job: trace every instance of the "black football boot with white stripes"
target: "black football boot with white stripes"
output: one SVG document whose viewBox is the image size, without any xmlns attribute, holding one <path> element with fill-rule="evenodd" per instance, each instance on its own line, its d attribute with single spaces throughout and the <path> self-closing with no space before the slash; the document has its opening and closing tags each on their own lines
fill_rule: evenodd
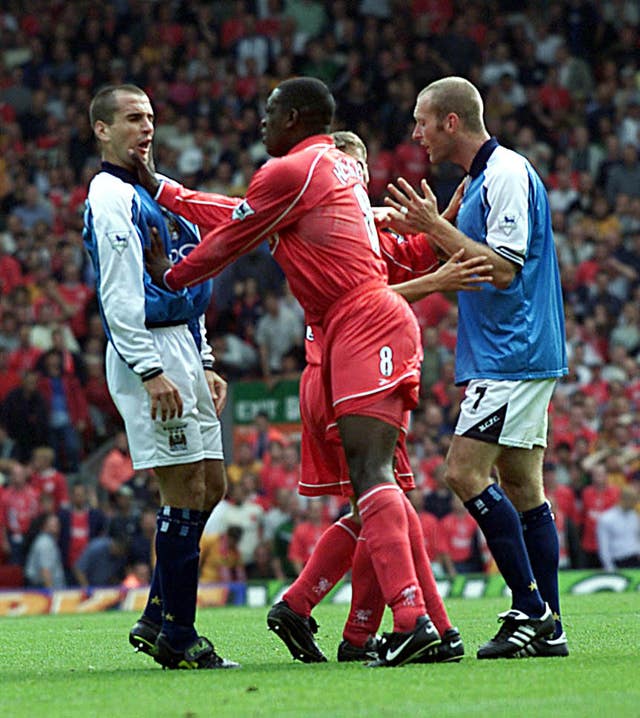
<svg viewBox="0 0 640 718">
<path fill-rule="evenodd" d="M 555 629 L 555 623 L 551 609 L 546 605 L 544 614 L 538 618 L 533 618 L 518 610 L 512 609 L 499 615 L 498 620 L 503 624 L 494 638 L 484 644 L 478 649 L 477 658 L 482 659 L 509 658 L 514 657 L 534 641 L 551 636 Z"/>
</svg>

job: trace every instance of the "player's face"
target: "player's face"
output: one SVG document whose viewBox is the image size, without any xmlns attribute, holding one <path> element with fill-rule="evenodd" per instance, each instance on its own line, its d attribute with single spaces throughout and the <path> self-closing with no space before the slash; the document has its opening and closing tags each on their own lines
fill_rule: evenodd
<svg viewBox="0 0 640 718">
<path fill-rule="evenodd" d="M 262 121 L 261 125 L 262 129 L 262 138 L 269 156 L 278 157 L 285 155 L 290 149 L 288 139 L 288 131 L 290 116 L 290 111 L 285 110 L 279 98 L 279 92 L 277 87 L 268 98 L 265 109 L 265 116 Z"/>
<path fill-rule="evenodd" d="M 452 139 L 450 134 L 446 132 L 443 123 L 439 120 L 431 107 L 429 93 L 422 95 L 418 98 L 414 112 L 415 127 L 412 134 L 412 138 L 420 143 L 428 153 L 430 161 L 435 164 L 449 159 L 452 148 Z"/>
<path fill-rule="evenodd" d="M 136 150 L 148 164 L 151 164 L 151 150 L 154 131 L 154 115 L 149 99 L 146 95 L 141 95 L 124 92 L 117 92 L 116 97 L 118 108 L 115 113 L 112 124 L 98 123 L 98 136 L 102 143 L 103 158 L 107 161 L 122 167 L 133 169 L 134 165 L 128 153 L 129 148 Z"/>
<path fill-rule="evenodd" d="M 363 174 L 364 183 L 368 186 L 370 178 L 367 162 L 367 157 L 366 150 L 358 145 L 351 148 L 347 150 L 347 154 L 349 154 L 354 157 L 360 167 L 361 167 Z"/>
</svg>

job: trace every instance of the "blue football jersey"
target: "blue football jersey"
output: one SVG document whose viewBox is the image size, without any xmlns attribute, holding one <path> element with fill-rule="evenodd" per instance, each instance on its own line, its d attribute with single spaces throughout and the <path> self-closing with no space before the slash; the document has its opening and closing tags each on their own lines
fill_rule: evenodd
<svg viewBox="0 0 640 718">
<path fill-rule="evenodd" d="M 456 383 L 464 383 L 474 379 L 518 380 L 557 377 L 567 373 L 567 364 L 563 307 L 559 270 L 553 237 L 547 193 L 542 181 L 526 158 L 501 146 L 493 137 L 481 147 L 472 164 L 469 178 L 457 219 L 457 228 L 473 240 L 486 245 L 518 267 L 510 287 L 500 290 L 486 283 L 480 292 L 458 292 L 459 313 L 456 358 Z"/>
</svg>

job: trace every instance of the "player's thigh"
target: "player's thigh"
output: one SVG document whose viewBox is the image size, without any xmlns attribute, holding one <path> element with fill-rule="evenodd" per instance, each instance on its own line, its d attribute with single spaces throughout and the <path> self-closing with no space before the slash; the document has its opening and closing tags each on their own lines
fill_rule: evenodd
<svg viewBox="0 0 640 718">
<path fill-rule="evenodd" d="M 498 445 L 459 435 L 453 435 L 445 463 L 445 478 L 450 487 L 463 501 L 467 501 L 476 496 L 492 483 L 491 476 L 492 470 L 501 449 Z"/>
<path fill-rule="evenodd" d="M 543 472 L 544 448 L 540 446 L 535 446 L 530 449 L 516 448 L 504 448 L 496 462 L 501 485 L 518 511 L 525 511 L 539 506 L 544 502 Z"/>
<path fill-rule="evenodd" d="M 226 473 L 224 463 L 221 459 L 204 459 L 204 475 L 205 487 L 204 510 L 207 511 L 213 508 L 225 496 L 227 485 Z"/>
<path fill-rule="evenodd" d="M 338 423 L 341 439 L 349 469 L 350 479 L 357 497 L 361 496 L 367 490 L 381 483 L 394 482 L 393 469 L 393 458 L 398 436 L 398 428 L 392 424 L 370 416 L 349 415 L 338 418 Z"/>
</svg>

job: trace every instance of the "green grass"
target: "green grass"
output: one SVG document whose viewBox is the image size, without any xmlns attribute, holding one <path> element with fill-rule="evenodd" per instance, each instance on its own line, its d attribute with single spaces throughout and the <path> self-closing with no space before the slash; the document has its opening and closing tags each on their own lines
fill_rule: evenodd
<svg viewBox="0 0 640 718">
<path fill-rule="evenodd" d="M 496 613 L 508 607 L 504 599 L 450 600 L 448 606 L 450 615 L 462 632 L 468 655 L 460 664 L 412 665 L 397 669 L 368 669 L 360 665 L 336 664 L 334 657 L 347 607 L 321 604 L 314 613 L 320 624 L 319 641 L 331 659 L 328 664 L 306 665 L 291 660 L 285 646 L 266 630 L 266 609 L 222 608 L 199 611 L 199 630 L 213 638 L 221 654 L 243 662 L 241 671 L 163 671 L 147 657 L 133 652 L 127 642 L 127 632 L 136 616 L 123 612 L 0 619 L 0 715 L 7 718 L 105 717 L 177 716 L 182 718 L 276 716 L 307 717 L 412 716 L 613 716 L 620 718 L 640 715 L 640 599 L 637 593 L 567 596 L 564 601 L 565 626 L 569 635 L 571 654 L 568 659 L 476 661 L 475 648 L 497 631 Z"/>
</svg>

